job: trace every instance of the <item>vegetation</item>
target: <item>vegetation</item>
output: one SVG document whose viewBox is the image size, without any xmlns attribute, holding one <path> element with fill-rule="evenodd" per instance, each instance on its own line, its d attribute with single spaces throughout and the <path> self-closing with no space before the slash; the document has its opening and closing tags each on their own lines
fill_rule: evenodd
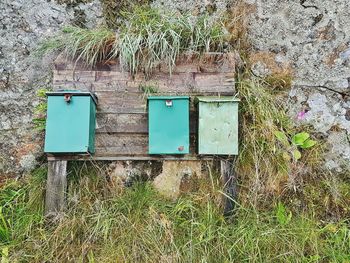
<svg viewBox="0 0 350 263">
<path fill-rule="evenodd" d="M 118 0 L 120 1 L 112 0 L 100 0 L 101 4 L 102 4 L 103 14 L 107 27 L 113 29 L 117 29 L 119 25 L 120 27 L 121 21 L 121 13 L 127 11 L 131 11 L 138 6 L 146 6 L 151 1 L 147 0 Z"/>
<path fill-rule="evenodd" d="M 149 183 L 136 182 L 128 189 L 114 185 L 104 168 L 85 164 L 81 166 L 74 164 L 70 167 L 67 210 L 56 218 L 53 225 L 43 217 L 43 200 L 46 172 L 46 166 L 35 171 L 32 177 L 18 182 L 9 182 L 0 189 L 0 241 L 3 261 L 38 262 L 350 262 L 350 230 L 349 226 L 350 188 L 348 174 L 335 176 L 330 172 L 321 169 L 323 142 L 305 126 L 295 126 L 284 108 L 284 92 L 291 87 L 292 76 L 288 70 L 282 70 L 263 78 L 255 76 L 250 72 L 251 60 L 250 47 L 246 37 L 246 22 L 244 18 L 253 8 L 246 5 L 236 5 L 229 15 L 230 22 L 211 21 L 207 16 L 194 17 L 171 12 L 165 13 L 146 7 L 138 7 L 133 11 L 120 12 L 119 6 L 112 12 L 123 15 L 117 32 L 104 28 L 92 30 L 69 27 L 64 29 L 62 34 L 44 43 L 38 51 L 42 53 L 52 50 L 63 51 L 68 57 L 83 61 L 90 66 L 118 59 L 133 73 L 140 70 L 149 73 L 161 63 L 165 63 L 171 69 L 179 55 L 184 53 L 197 54 L 208 51 L 222 51 L 226 41 L 238 48 L 244 61 L 236 83 L 236 88 L 242 101 L 240 105 L 241 136 L 240 153 L 237 159 L 236 170 L 239 181 L 239 200 L 232 218 L 223 218 L 220 201 L 222 194 L 218 176 L 214 174 L 211 180 L 204 178 L 199 180 L 199 192 L 181 197 L 176 201 L 165 200 L 157 194 Z M 141 84 L 140 89 L 146 95 L 157 93 L 157 88 Z M 264 58 L 267 64 L 271 62 L 270 54 L 257 54 L 256 59 Z"/>
<path fill-rule="evenodd" d="M 35 108 L 34 112 L 34 116 L 33 121 L 35 129 L 39 131 L 43 131 L 45 129 L 46 123 L 46 117 L 47 105 L 46 94 L 49 90 L 45 88 L 42 88 L 37 91 L 37 95 L 39 99 L 39 103 Z"/>
<path fill-rule="evenodd" d="M 118 33 L 105 28 L 101 28 L 92 30 L 75 27 L 68 27 L 63 30 L 62 34 L 43 43 L 38 50 L 39 55 L 54 50 L 62 51 L 70 58 L 84 61 L 88 66 L 93 66 L 100 62 L 108 63 L 109 60 L 119 58 L 121 64 L 126 66 L 132 74 L 138 71 L 143 71 L 149 73 L 162 63 L 166 63 L 170 70 L 174 67 L 176 60 L 180 54 L 189 53 L 192 55 L 198 55 L 204 52 L 213 51 L 219 51 L 224 47 L 225 33 L 224 28 L 220 21 L 211 21 L 208 16 L 195 17 L 187 14 L 182 15 L 170 11 L 165 13 L 159 11 L 159 10 L 146 7 L 137 7 L 131 12 L 123 12 L 124 23 L 120 25 Z"/>
<path fill-rule="evenodd" d="M 156 193 L 149 183 L 135 183 L 131 188 L 125 189 L 113 186 L 100 170 L 84 164 L 83 166 L 73 165 L 70 169 L 71 177 L 68 194 L 68 209 L 65 214 L 58 217 L 56 224 L 48 224 L 42 216 L 43 200 L 46 167 L 42 167 L 35 172 L 29 182 L 12 182 L 0 190 L 1 200 L 1 249 L 4 260 L 26 262 L 345 262 L 349 259 L 350 231 L 346 222 L 319 222 L 309 214 L 294 214 L 282 203 L 277 203 L 274 209 L 266 212 L 258 212 L 254 207 L 238 205 L 234 221 L 225 221 L 220 207 L 214 201 L 220 193 L 218 179 L 214 180 L 214 186 L 204 180 L 200 182 L 201 190 L 196 194 L 182 197 L 174 202 L 165 200 Z"/>
</svg>

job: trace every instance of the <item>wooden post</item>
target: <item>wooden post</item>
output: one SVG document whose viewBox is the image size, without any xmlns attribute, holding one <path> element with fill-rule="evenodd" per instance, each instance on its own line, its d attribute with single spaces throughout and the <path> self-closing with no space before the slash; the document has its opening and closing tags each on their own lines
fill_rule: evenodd
<svg viewBox="0 0 350 263">
<path fill-rule="evenodd" d="M 233 214 L 233 210 L 235 205 L 235 201 L 237 200 L 237 179 L 234 172 L 234 164 L 233 166 L 234 161 L 226 159 L 227 160 L 221 160 L 220 162 L 220 166 L 221 174 L 224 186 L 224 192 L 226 196 L 224 198 L 224 214 L 225 216 L 229 216 Z"/>
<path fill-rule="evenodd" d="M 48 161 L 48 166 L 47 185 L 46 189 L 45 212 L 46 216 L 54 215 L 64 210 L 65 206 L 65 199 L 67 187 L 67 160 L 55 160 L 53 161 Z"/>
</svg>

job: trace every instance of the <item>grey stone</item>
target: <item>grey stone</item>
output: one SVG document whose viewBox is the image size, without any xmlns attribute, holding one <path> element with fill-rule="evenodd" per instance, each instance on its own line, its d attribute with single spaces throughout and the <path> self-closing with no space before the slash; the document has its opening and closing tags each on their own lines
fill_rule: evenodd
<svg viewBox="0 0 350 263">
<path fill-rule="evenodd" d="M 259 61 L 257 63 L 253 64 L 251 69 L 254 75 L 260 77 L 265 77 L 272 73 L 271 72 L 267 66 L 263 63 Z"/>
<path fill-rule="evenodd" d="M 326 167 L 338 170 L 350 169 L 349 155 L 350 147 L 349 141 L 345 139 L 344 134 L 350 133 L 350 123 L 348 119 L 349 99 L 345 94 L 350 94 L 349 82 L 350 74 L 349 60 L 350 54 L 349 44 L 350 40 L 350 20 L 346 18 L 350 16 L 350 2 L 346 0 L 321 0 L 307 1 L 302 5 L 300 1 L 278 0 L 267 0 L 245 1 L 256 5 L 256 12 L 249 17 L 249 36 L 255 52 L 268 51 L 276 54 L 275 61 L 279 63 L 290 63 L 294 72 L 293 87 L 289 94 L 290 99 L 288 104 L 290 116 L 299 124 L 308 124 L 313 126 L 316 132 L 320 132 L 327 138 L 329 145 L 329 151 L 326 155 Z M 305 119 L 297 120 L 297 113 L 306 110 Z M 340 128 L 341 132 L 334 132 Z"/>
<path fill-rule="evenodd" d="M 75 18 L 73 7 L 58 4 L 54 1 L 38 0 L 1 0 L 0 5 L 0 120 L 0 173 L 16 173 L 25 172 L 33 168 L 36 163 L 35 159 L 42 154 L 42 134 L 35 131 L 32 123 L 34 106 L 38 104 L 36 93 L 37 89 L 51 86 L 51 64 L 54 57 L 39 58 L 34 55 L 34 51 L 41 41 L 53 35 L 65 25 L 70 24 Z M 75 8 L 85 13 L 87 27 L 94 27 L 101 19 L 101 9 L 99 0 L 95 0 L 88 4 L 81 4 Z"/>
<path fill-rule="evenodd" d="M 252 52 L 269 52 L 278 66 L 291 65 L 294 75 L 293 86 L 287 101 L 290 116 L 298 124 L 312 125 L 316 131 L 326 137 L 329 144 L 326 163 L 326 167 L 340 171 L 350 168 L 349 155 L 350 144 L 347 138 L 350 131 L 350 45 L 350 2 L 346 0 L 320 0 L 308 1 L 303 4 L 299 1 L 279 0 L 245 0 L 245 2 L 256 6 L 256 11 L 248 17 L 249 21 L 248 35 L 252 45 Z M 38 0 L 1 0 L 0 5 L 0 147 L 0 173 L 20 173 L 34 166 L 36 158 L 42 154 L 42 134 L 32 130 L 33 107 L 39 103 L 35 94 L 37 89 L 51 86 L 51 63 L 54 57 L 50 56 L 39 59 L 33 55 L 35 49 L 41 41 L 53 35 L 65 25 L 78 22 L 89 28 L 99 24 L 102 18 L 100 1 L 96 0 L 75 5 L 59 5 L 56 1 Z M 195 14 L 200 14 L 208 11 L 215 17 L 221 16 L 228 6 L 236 4 L 236 0 L 203 1 L 195 0 L 153 0 L 153 6 Z M 123 165 L 126 178 L 135 178 L 149 175 L 141 169 L 146 169 L 133 163 Z M 270 67 L 262 61 L 254 64 L 252 69 L 254 74 L 263 77 L 270 73 Z M 306 111 L 305 118 L 299 121 L 296 117 L 300 111 Z"/>
<path fill-rule="evenodd" d="M 24 171 L 28 172 L 35 168 L 36 164 L 36 159 L 34 155 L 33 154 L 29 154 L 21 157 L 20 162 L 19 162 L 21 167 L 22 167 Z"/>
</svg>

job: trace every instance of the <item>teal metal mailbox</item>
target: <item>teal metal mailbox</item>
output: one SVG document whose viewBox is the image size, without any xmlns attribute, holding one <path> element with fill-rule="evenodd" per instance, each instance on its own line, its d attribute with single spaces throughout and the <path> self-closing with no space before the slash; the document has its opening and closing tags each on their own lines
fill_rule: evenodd
<svg viewBox="0 0 350 263">
<path fill-rule="evenodd" d="M 198 138 L 198 153 L 205 155 L 238 155 L 238 105 L 239 99 L 232 97 L 198 97 L 197 100 L 199 105 Z"/>
<path fill-rule="evenodd" d="M 189 96 L 157 97 L 148 97 L 149 125 L 149 154 L 185 154 L 189 153 Z"/>
<path fill-rule="evenodd" d="M 48 100 L 47 118 L 46 125 L 45 144 L 44 151 L 48 153 L 94 153 L 95 122 L 96 116 L 96 109 L 97 99 L 95 95 L 89 92 L 71 91 L 62 91 L 58 92 L 47 92 Z"/>
</svg>

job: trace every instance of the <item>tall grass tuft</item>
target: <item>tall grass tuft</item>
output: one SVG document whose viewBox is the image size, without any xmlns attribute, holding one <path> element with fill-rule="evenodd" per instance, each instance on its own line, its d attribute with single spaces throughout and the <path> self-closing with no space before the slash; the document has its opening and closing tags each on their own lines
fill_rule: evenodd
<svg viewBox="0 0 350 263">
<path fill-rule="evenodd" d="M 128 66 L 130 71 L 134 73 L 141 69 L 149 72 L 161 63 L 165 63 L 171 70 L 175 65 L 176 60 L 181 53 L 187 52 L 197 54 L 204 52 L 215 51 L 222 51 L 225 37 L 224 28 L 220 21 L 211 21 L 208 16 L 204 15 L 197 18 L 188 14 L 181 14 L 173 12 L 162 12 L 156 9 L 152 9 L 143 7 L 137 7 L 132 12 L 124 13 L 125 24 L 121 27 L 119 39 L 116 43 L 116 49 L 120 54 L 120 59 L 122 63 Z"/>
<path fill-rule="evenodd" d="M 43 42 L 36 51 L 39 56 L 47 53 L 56 51 L 61 52 L 71 59 L 83 61 L 87 66 L 93 66 L 102 61 L 107 62 L 109 60 L 114 58 L 114 43 L 117 35 L 112 31 L 106 28 L 84 29 L 73 26 L 66 26 L 60 34 Z"/>
<path fill-rule="evenodd" d="M 55 50 L 62 51 L 71 59 L 79 60 L 80 59 L 90 66 L 94 66 L 99 62 L 108 62 L 108 60 L 119 58 L 122 65 L 128 68 L 132 74 L 142 70 L 149 74 L 156 67 L 163 63 L 171 70 L 175 65 L 176 60 L 181 53 L 188 53 L 198 55 L 204 52 L 215 51 L 222 51 L 226 36 L 223 24 L 219 21 L 213 20 L 205 15 L 197 17 L 187 14 L 181 14 L 169 11 L 167 12 L 147 7 L 136 7 L 130 12 L 123 12 L 123 22 L 116 33 L 107 28 L 87 29 L 83 29 L 76 27 L 66 27 L 61 34 L 44 42 L 38 50 L 39 54 Z"/>
</svg>

